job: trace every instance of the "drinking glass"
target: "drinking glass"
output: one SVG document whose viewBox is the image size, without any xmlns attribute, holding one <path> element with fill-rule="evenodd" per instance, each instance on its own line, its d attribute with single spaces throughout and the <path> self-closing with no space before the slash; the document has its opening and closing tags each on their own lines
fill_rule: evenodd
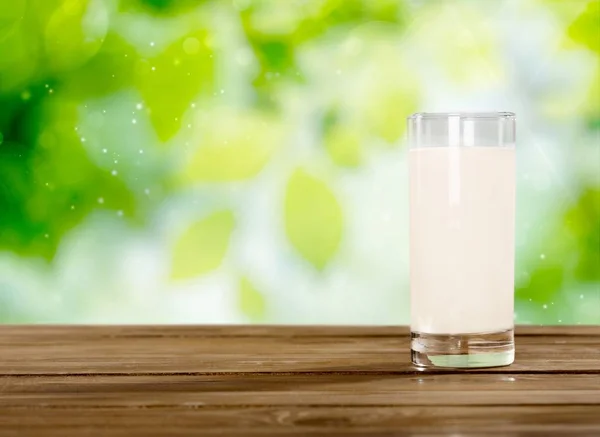
<svg viewBox="0 0 600 437">
<path fill-rule="evenodd" d="M 515 216 L 515 114 L 508 112 L 486 113 L 417 113 L 408 118 L 410 193 L 410 279 L 411 301 L 411 360 L 417 367 L 487 367 L 509 365 L 514 361 L 514 238 Z"/>
</svg>

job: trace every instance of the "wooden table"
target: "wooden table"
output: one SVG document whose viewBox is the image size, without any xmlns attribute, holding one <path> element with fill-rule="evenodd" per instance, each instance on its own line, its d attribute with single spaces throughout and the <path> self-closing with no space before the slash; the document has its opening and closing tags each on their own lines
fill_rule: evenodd
<svg viewBox="0 0 600 437">
<path fill-rule="evenodd" d="M 579 435 L 600 436 L 600 327 L 517 327 L 517 360 L 511 367 L 468 371 L 448 370 L 418 371 L 410 365 L 408 329 L 401 327 L 268 327 L 247 326 L 94 327 L 0 326 L 0 436 L 174 436 L 208 434 L 233 435 L 520 435 Z"/>
</svg>

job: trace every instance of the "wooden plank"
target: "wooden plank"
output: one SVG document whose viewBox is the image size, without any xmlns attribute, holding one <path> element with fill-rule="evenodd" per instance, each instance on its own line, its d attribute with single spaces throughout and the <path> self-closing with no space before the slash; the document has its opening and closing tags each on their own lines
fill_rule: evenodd
<svg viewBox="0 0 600 437">
<path fill-rule="evenodd" d="M 600 327 L 529 327 L 517 330 L 517 362 L 508 368 L 461 371 L 453 370 L 418 371 L 408 363 L 409 340 L 407 327 L 201 327 L 189 326 L 114 327 L 17 326 L 0 328 L 0 435 L 67 436 L 83 435 L 146 436 L 211 434 L 230 435 L 404 435 L 448 433 L 460 435 L 600 435 Z"/>
<path fill-rule="evenodd" d="M 2 410 L 0 417 L 1 435 L 60 437 L 81 436 L 180 436 L 217 434 L 222 435 L 365 435 L 373 436 L 440 435 L 515 435 L 562 435 L 597 436 L 600 432 L 600 406 L 589 406 L 548 405 L 544 406 L 503 406 L 435 407 L 411 406 L 404 407 L 376 406 L 359 407 L 313 406 L 260 406 L 229 408 L 200 407 L 176 408 L 167 407 L 147 408 L 16 408 Z"/>
<path fill-rule="evenodd" d="M 0 346 L 3 352 L 0 362 L 0 375 L 37 374 L 158 374 L 177 373 L 181 374 L 238 373 L 252 372 L 257 373 L 383 373 L 414 373 L 418 371 L 409 363 L 409 339 L 405 336 L 330 337 L 320 336 L 276 336 L 239 338 L 226 336 L 141 336 L 133 338 L 125 335 L 107 336 L 78 336 L 79 330 L 70 331 L 58 329 L 49 334 L 43 332 L 41 328 L 22 329 L 18 332 L 31 334 L 11 335 L 11 330 L 0 329 Z M 536 372 L 581 372 L 600 373 L 600 336 L 537 336 L 517 336 L 516 363 L 507 368 L 486 369 L 479 372 L 521 373 Z M 110 332 L 110 329 L 84 328 L 89 332 Z M 202 333 L 204 329 L 197 326 L 196 331 Z M 436 370 L 436 372 L 455 372 L 450 370 Z"/>
<path fill-rule="evenodd" d="M 410 330 L 407 326 L 328 326 L 300 325 L 292 326 L 270 325 L 111 325 L 1 325 L 0 330 L 0 342 L 10 339 L 16 341 L 22 340 L 29 341 L 33 339 L 43 341 L 49 341 L 58 338 L 68 341 L 75 340 L 79 341 L 96 339 L 100 337 L 117 338 L 123 337 L 128 338 L 174 338 L 183 337 L 187 338 L 210 337 L 324 337 L 408 337 Z M 527 326 L 516 326 L 516 334 L 521 337 L 530 336 L 558 336 L 565 337 L 600 336 L 600 326 L 594 325 L 560 326 Z"/>
<path fill-rule="evenodd" d="M 600 378 L 596 375 L 528 375 L 476 374 L 426 375 L 303 375 L 273 376 L 267 375 L 155 376 L 13 377 L 0 378 L 0 410 L 9 407 L 32 407 L 36 406 L 70 408 L 110 407 L 115 408 L 184 407 L 274 405 L 334 405 L 340 406 L 383 405 L 397 406 L 438 405 L 456 406 L 461 405 L 600 405 Z"/>
</svg>

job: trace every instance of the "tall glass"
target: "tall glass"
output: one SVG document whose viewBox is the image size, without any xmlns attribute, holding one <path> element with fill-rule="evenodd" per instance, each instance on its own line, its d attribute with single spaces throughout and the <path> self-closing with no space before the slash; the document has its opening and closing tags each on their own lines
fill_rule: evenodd
<svg viewBox="0 0 600 437">
<path fill-rule="evenodd" d="M 410 277 L 411 299 L 411 359 L 416 366 L 461 367 L 491 367 L 511 364 L 514 359 L 513 319 L 514 307 L 515 151 L 515 114 L 507 112 L 493 113 L 417 113 L 408 118 L 410 191 Z"/>
</svg>

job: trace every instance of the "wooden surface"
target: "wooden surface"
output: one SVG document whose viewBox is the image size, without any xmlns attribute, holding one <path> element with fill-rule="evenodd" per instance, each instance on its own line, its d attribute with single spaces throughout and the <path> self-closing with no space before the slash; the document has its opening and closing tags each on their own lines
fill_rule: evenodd
<svg viewBox="0 0 600 437">
<path fill-rule="evenodd" d="M 600 327 L 517 327 L 517 359 L 511 367 L 465 371 L 449 370 L 418 371 L 409 364 L 408 328 L 372 327 L 203 327 L 183 326 L 113 327 L 0 326 L 0 436 L 90 436 L 277 435 L 565 435 L 600 436 Z"/>
</svg>

